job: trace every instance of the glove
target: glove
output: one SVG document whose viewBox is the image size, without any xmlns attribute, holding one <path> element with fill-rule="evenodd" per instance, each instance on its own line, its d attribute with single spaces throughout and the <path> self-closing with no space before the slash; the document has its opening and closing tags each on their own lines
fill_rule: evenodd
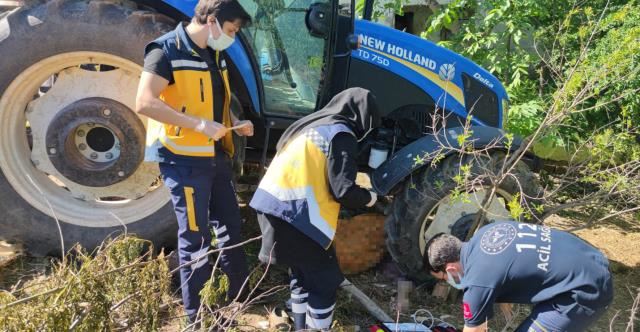
<svg viewBox="0 0 640 332">
<path fill-rule="evenodd" d="M 386 215 L 387 205 L 385 202 L 381 201 L 377 201 L 373 206 L 372 209 L 373 209 L 375 213 Z"/>
<path fill-rule="evenodd" d="M 355 215 L 357 215 L 356 211 L 349 210 L 344 208 L 341 208 L 339 214 L 339 219 L 348 220 L 348 219 L 352 219 Z"/>
</svg>

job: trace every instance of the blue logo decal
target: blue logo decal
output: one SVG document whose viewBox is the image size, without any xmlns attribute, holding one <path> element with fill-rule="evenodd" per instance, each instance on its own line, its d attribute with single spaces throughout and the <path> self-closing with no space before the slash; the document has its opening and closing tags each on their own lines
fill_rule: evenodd
<svg viewBox="0 0 640 332">
<path fill-rule="evenodd" d="M 492 227 L 486 231 L 483 235 L 481 239 L 481 247 L 482 251 L 488 254 L 493 255 L 498 254 L 504 251 L 513 241 L 516 237 L 517 232 L 515 227 L 509 224 L 500 224 Z"/>
</svg>

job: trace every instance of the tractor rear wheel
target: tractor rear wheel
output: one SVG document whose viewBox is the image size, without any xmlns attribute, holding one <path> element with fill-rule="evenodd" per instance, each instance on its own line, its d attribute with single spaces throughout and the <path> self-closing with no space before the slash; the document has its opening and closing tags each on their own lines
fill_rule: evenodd
<svg viewBox="0 0 640 332">
<path fill-rule="evenodd" d="M 30 253 L 39 255 L 60 254 L 60 232 L 66 249 L 77 242 L 89 249 L 96 247 L 108 236 L 126 231 L 154 241 L 158 245 L 173 245 L 177 227 L 168 193 L 161 184 L 157 165 L 143 162 L 146 119 L 133 111 L 145 44 L 174 27 L 174 21 L 163 15 L 139 9 L 132 1 L 89 1 L 54 0 L 10 11 L 0 19 L 0 169 L 0 240 L 23 243 Z"/>
<path fill-rule="evenodd" d="M 411 177 L 401 192 L 395 197 L 391 213 L 387 219 L 385 226 L 387 235 L 386 243 L 389 251 L 401 271 L 415 280 L 422 281 L 431 280 L 428 271 L 424 271 L 422 262 L 426 241 L 434 235 L 441 232 L 453 234 L 463 240 L 467 237 L 484 199 L 489 192 L 487 182 L 477 187 L 463 198 L 454 196 L 456 184 L 453 178 L 462 172 L 461 165 L 471 165 L 471 179 L 483 174 L 497 174 L 504 161 L 504 153 L 496 151 L 487 157 L 466 157 L 461 160 L 457 155 L 449 156 L 433 167 L 425 167 Z M 507 203 L 519 193 L 526 198 L 529 205 L 538 205 L 542 203 L 541 199 L 543 191 L 535 176 L 525 164 L 519 162 L 512 172 L 514 176 L 506 179 L 498 186 L 495 196 L 489 205 L 484 218 L 488 222 L 509 219 L 511 215 Z"/>
</svg>

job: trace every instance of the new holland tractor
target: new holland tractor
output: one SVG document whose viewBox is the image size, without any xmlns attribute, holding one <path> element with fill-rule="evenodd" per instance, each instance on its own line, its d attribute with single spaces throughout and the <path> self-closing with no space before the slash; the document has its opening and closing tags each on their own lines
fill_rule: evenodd
<svg viewBox="0 0 640 332">
<path fill-rule="evenodd" d="M 0 240 L 22 243 L 33 255 L 60 253 L 61 233 L 66 249 L 76 242 L 91 250 L 108 237 L 126 231 L 154 241 L 159 246 L 174 246 L 176 224 L 168 193 L 160 183 L 157 165 L 143 162 L 146 118 L 133 112 L 145 44 L 191 17 L 197 0 L 28 0 L 0 14 Z M 233 95 L 232 112 L 255 123 L 255 136 L 235 143 L 242 147 L 235 157 L 236 162 L 266 162 L 283 130 L 295 120 L 324 106 L 335 94 L 349 87 L 363 87 L 375 93 L 385 122 L 363 146 L 365 152 L 374 151 L 381 164 L 370 167 L 365 157 L 361 170 L 369 173 L 374 191 L 392 197 L 386 222 L 386 246 L 400 268 L 409 275 L 419 277 L 426 237 L 443 230 L 464 237 L 479 210 L 487 186 L 475 186 L 471 200 L 452 199 L 455 175 L 460 173 L 460 155 L 444 151 L 433 164 L 427 155 L 438 148 L 441 139 L 456 142 L 467 120 L 473 127 L 465 133 L 477 149 L 494 144 L 490 158 L 472 161 L 490 169 L 498 167 L 505 154 L 498 143 L 503 141 L 508 97 L 503 86 L 492 74 L 460 55 L 415 36 L 370 21 L 374 0 L 365 1 L 363 19 L 355 19 L 354 1 L 322 0 L 240 0 L 254 22 L 242 31 L 227 53 Z M 541 189 L 529 167 L 523 162 L 515 167 L 514 176 L 502 182 L 488 209 L 491 215 L 510 215 L 506 203 L 522 190 L 527 197 L 538 197 Z M 435 112 L 441 112 L 447 119 L 447 126 L 437 135 L 430 134 Z"/>
</svg>

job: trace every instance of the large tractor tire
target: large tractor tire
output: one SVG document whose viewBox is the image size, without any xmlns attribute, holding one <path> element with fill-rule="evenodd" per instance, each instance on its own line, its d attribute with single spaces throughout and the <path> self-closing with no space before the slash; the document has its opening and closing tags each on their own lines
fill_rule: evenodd
<svg viewBox="0 0 640 332">
<path fill-rule="evenodd" d="M 461 165 L 471 165 L 470 179 L 483 174 L 497 174 L 504 162 L 504 153 L 495 151 L 490 157 L 466 157 L 462 159 L 456 155 L 450 156 L 441 161 L 434 167 L 426 167 L 414 174 L 394 200 L 391 213 L 387 219 L 385 226 L 387 235 L 387 248 L 401 271 L 416 281 L 430 281 L 430 274 L 423 269 L 423 254 L 425 250 L 426 241 L 434 235 L 441 232 L 453 234 L 464 241 L 468 236 L 485 197 L 489 194 L 488 183 L 483 183 L 472 190 L 466 198 L 454 197 L 453 193 L 456 188 L 454 177 L 462 173 Z M 494 198 L 490 203 L 485 214 L 485 222 L 508 219 L 511 215 L 507 204 L 518 193 L 527 199 L 528 205 L 535 206 L 540 204 L 543 191 L 536 177 L 524 163 L 518 163 L 512 173 L 515 177 L 509 177 L 499 185 Z"/>
<path fill-rule="evenodd" d="M 126 232 L 152 240 L 159 246 L 175 246 L 176 224 L 168 193 L 161 184 L 157 165 L 143 162 L 146 118 L 136 115 L 133 111 L 145 44 L 174 27 L 174 21 L 166 16 L 140 9 L 131 1 L 86 1 L 56 0 L 43 1 L 5 13 L 0 20 L 0 186 L 0 239 L 23 243 L 30 253 L 38 255 L 60 254 L 62 236 L 65 250 L 77 242 L 89 249 L 96 247 L 107 237 Z"/>
</svg>

